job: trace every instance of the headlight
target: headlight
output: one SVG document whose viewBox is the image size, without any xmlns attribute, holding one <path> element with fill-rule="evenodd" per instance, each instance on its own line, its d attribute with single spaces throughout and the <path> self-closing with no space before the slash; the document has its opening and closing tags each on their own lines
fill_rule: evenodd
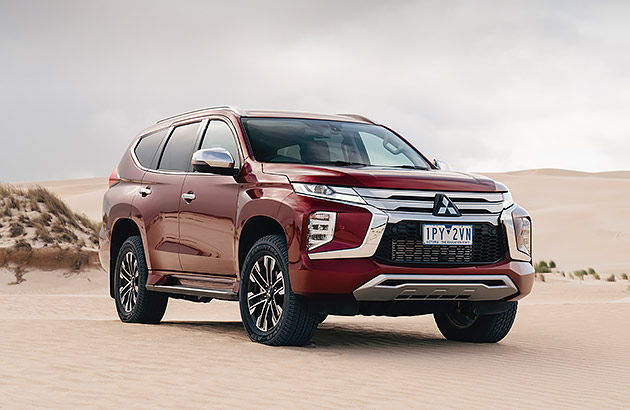
<svg viewBox="0 0 630 410">
<path fill-rule="evenodd" d="M 513 205 L 514 203 L 512 196 L 509 192 L 505 192 L 502 194 L 503 198 L 503 208 L 505 209 Z"/>
<path fill-rule="evenodd" d="M 531 256 L 531 220 L 527 217 L 519 217 L 513 216 L 514 225 L 516 237 L 516 243 L 518 250 L 526 254 Z"/>
<path fill-rule="evenodd" d="M 296 183 L 292 183 L 293 188 L 296 193 L 303 195 L 332 200 L 362 204 L 366 202 L 352 188 L 346 187 L 340 187 L 317 184 Z"/>
<path fill-rule="evenodd" d="M 319 211 L 311 214 L 309 218 L 308 227 L 308 233 L 307 250 L 311 250 L 332 241 L 334 236 L 336 221 L 336 212 L 331 212 Z"/>
</svg>

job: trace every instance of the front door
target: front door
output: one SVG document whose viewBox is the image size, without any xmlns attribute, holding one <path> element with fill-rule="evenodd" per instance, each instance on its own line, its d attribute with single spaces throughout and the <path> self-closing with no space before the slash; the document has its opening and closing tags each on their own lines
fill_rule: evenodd
<svg viewBox="0 0 630 410">
<path fill-rule="evenodd" d="M 181 193 L 186 197 L 180 200 L 179 226 L 180 234 L 180 259 L 183 271 L 188 272 L 232 276 L 236 275 L 237 265 L 236 261 L 237 255 L 235 236 L 235 222 L 238 192 L 239 187 L 233 176 L 194 172 L 186 175 Z M 211 119 L 207 126 L 199 149 L 221 147 L 227 149 L 235 159 L 235 167 L 240 165 L 240 157 L 232 128 L 227 121 L 219 119 Z"/>
</svg>

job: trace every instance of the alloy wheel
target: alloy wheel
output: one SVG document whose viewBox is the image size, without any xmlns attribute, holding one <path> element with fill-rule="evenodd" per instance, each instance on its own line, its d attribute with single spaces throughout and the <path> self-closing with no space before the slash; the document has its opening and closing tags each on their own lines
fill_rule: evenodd
<svg viewBox="0 0 630 410">
<path fill-rule="evenodd" d="M 121 304 L 126 313 L 130 313 L 133 309 L 137 301 L 139 289 L 139 271 L 137 258 L 133 252 L 129 251 L 124 256 L 121 262 L 120 271 L 120 280 L 119 295 Z"/>
<path fill-rule="evenodd" d="M 249 313 L 252 318 L 255 325 L 260 331 L 267 332 L 272 330 L 278 323 L 282 316 L 285 293 L 284 277 L 280 265 L 272 255 L 262 255 L 254 264 L 249 274 L 249 282 L 247 292 L 247 305 Z"/>
</svg>

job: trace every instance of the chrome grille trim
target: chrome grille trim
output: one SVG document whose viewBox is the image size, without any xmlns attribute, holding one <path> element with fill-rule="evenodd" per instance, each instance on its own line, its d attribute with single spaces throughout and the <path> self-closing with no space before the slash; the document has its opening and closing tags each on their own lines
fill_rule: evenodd
<svg viewBox="0 0 630 410">
<path fill-rule="evenodd" d="M 503 209 L 503 194 L 500 192 L 461 192 L 433 191 L 390 189 L 362 188 L 354 188 L 369 205 L 388 212 L 401 212 L 428 215 L 432 214 L 433 202 L 436 194 L 444 194 L 454 203 L 461 212 L 467 215 L 475 215 L 500 214 Z"/>
</svg>

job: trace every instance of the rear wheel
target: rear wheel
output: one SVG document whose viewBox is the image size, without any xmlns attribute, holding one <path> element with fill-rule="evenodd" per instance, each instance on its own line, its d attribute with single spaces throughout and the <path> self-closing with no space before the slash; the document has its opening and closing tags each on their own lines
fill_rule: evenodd
<svg viewBox="0 0 630 410">
<path fill-rule="evenodd" d="M 306 301 L 300 296 L 293 293 L 291 289 L 288 267 L 288 254 L 285 238 L 280 235 L 268 235 L 258 240 L 249 251 L 242 266 L 239 298 L 241 315 L 245 330 L 252 341 L 269 345 L 303 345 L 309 342 L 318 325 L 318 317 L 308 309 Z"/>
<path fill-rule="evenodd" d="M 114 278 L 115 282 L 115 299 L 117 311 L 121 321 L 128 323 L 159 323 L 167 308 L 168 296 L 148 291 L 146 287 L 148 276 L 148 271 L 142 243 L 140 236 L 132 236 L 125 241 L 119 250 Z"/>
<path fill-rule="evenodd" d="M 508 310 L 501 313 L 486 315 L 477 315 L 464 305 L 460 305 L 456 311 L 435 313 L 434 316 L 437 326 L 445 338 L 457 341 L 483 343 L 496 343 L 505 337 L 512 327 L 517 311 L 517 302 L 510 302 Z"/>
</svg>

